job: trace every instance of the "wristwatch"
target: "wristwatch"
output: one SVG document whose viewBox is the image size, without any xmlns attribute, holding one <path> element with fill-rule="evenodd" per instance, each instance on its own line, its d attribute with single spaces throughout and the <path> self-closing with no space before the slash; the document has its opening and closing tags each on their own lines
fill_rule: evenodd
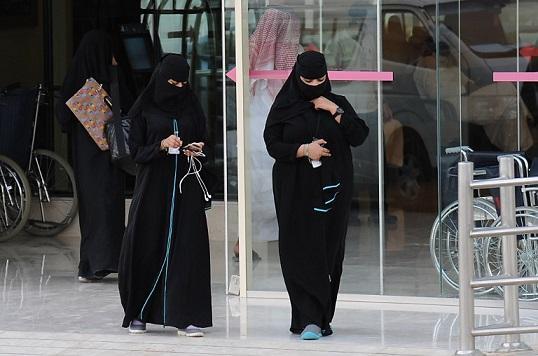
<svg viewBox="0 0 538 356">
<path fill-rule="evenodd" d="M 335 118 L 339 116 L 340 115 L 344 114 L 344 110 L 340 107 L 337 107 L 335 114 L 334 113 L 333 118 Z"/>
</svg>

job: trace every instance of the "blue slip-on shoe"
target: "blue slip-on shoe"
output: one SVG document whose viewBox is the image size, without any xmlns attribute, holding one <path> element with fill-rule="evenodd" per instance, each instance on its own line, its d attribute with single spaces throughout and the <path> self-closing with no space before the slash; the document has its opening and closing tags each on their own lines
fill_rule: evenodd
<svg viewBox="0 0 538 356">
<path fill-rule="evenodd" d="M 321 328 L 316 325 L 312 324 L 310 324 L 306 326 L 301 334 L 301 339 L 304 340 L 316 340 L 320 339 L 322 335 L 321 332 Z"/>
</svg>

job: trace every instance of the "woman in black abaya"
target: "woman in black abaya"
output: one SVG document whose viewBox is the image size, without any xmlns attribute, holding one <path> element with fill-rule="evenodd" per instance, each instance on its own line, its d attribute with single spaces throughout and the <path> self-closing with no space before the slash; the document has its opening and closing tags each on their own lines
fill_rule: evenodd
<svg viewBox="0 0 538 356">
<path fill-rule="evenodd" d="M 189 66 L 181 55 L 166 55 L 155 71 L 148 86 L 134 105 L 130 113 L 134 120 L 130 134 L 131 155 L 139 166 L 136 184 L 120 258 L 119 287 L 122 304 L 125 312 L 123 327 L 129 327 L 130 333 L 141 333 L 146 331 L 146 323 L 165 325 L 176 327 L 180 335 L 193 336 L 203 336 L 201 328 L 212 326 L 210 276 L 210 256 L 205 204 L 210 197 L 200 177 L 191 173 L 200 169 L 201 164 L 192 157 L 192 151 L 186 150 L 179 154 L 173 154 L 176 149 L 188 147 L 197 152 L 201 151 L 206 134 L 205 116 L 197 99 L 188 86 Z"/>
<path fill-rule="evenodd" d="M 109 151 L 101 151 L 84 128 L 65 104 L 84 84 L 87 78 L 92 77 L 110 93 L 111 71 L 116 69 L 111 40 L 106 33 L 95 29 L 86 34 L 76 52 L 68 73 L 65 78 L 61 91 L 61 98 L 56 107 L 57 118 L 64 132 L 68 133 L 71 139 L 72 157 L 79 202 L 79 221 L 81 234 L 80 257 L 78 275 L 81 282 L 97 281 L 110 273 L 117 272 L 118 262 L 125 225 L 124 175 L 120 169 L 112 163 Z M 129 103 L 129 93 L 120 86 L 121 101 L 124 105 Z"/>
<path fill-rule="evenodd" d="M 276 161 L 273 168 L 273 190 L 279 228 L 279 248 L 282 271 L 292 307 L 291 333 L 301 333 L 302 339 L 313 340 L 332 334 L 330 323 L 333 317 L 341 277 L 345 243 L 352 193 L 353 166 L 350 147 L 362 144 L 368 134 L 368 129 L 345 98 L 332 93 L 324 57 L 321 53 L 309 51 L 299 55 L 293 70 L 277 97 L 268 116 L 264 136 L 268 152 Z"/>
</svg>

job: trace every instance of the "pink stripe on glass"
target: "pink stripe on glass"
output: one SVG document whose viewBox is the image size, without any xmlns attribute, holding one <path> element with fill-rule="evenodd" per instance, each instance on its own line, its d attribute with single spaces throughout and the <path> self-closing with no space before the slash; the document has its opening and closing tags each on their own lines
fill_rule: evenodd
<svg viewBox="0 0 538 356">
<path fill-rule="evenodd" d="M 493 81 L 496 82 L 538 82 L 538 72 L 493 72 Z"/>
<path fill-rule="evenodd" d="M 328 71 L 329 78 L 334 81 L 393 81 L 393 72 L 360 71 Z M 263 71 L 249 71 L 249 79 L 287 79 L 291 71 L 285 70 L 271 70 Z M 227 75 L 231 80 L 236 81 L 236 68 L 234 68 L 228 72 Z"/>
</svg>

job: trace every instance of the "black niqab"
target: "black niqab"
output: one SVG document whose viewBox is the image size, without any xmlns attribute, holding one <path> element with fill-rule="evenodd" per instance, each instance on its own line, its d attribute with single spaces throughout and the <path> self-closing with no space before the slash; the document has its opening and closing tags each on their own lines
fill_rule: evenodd
<svg viewBox="0 0 538 356">
<path fill-rule="evenodd" d="M 137 100 L 129 113 L 129 116 L 136 116 L 140 114 L 142 110 L 146 109 L 151 105 L 165 113 L 177 115 L 188 105 L 199 106 L 198 100 L 188 84 L 180 88 L 169 83 L 170 79 L 183 83 L 188 81 L 189 77 L 190 67 L 187 61 L 182 55 L 176 54 L 167 54 L 161 60 L 154 72 L 149 83 Z"/>
<path fill-rule="evenodd" d="M 284 121 L 312 108 L 313 104 L 309 101 L 318 97 L 329 95 L 332 89 L 328 76 L 323 83 L 316 86 L 308 85 L 301 80 L 301 76 L 308 79 L 318 79 L 327 74 L 327 68 L 324 55 L 318 52 L 308 51 L 299 55 L 291 73 L 277 96 L 269 114 L 268 120 L 268 124 Z"/>
<path fill-rule="evenodd" d="M 327 67 L 324 55 L 318 52 L 308 51 L 298 56 L 296 66 L 295 81 L 298 85 L 299 90 L 304 100 L 312 100 L 324 95 L 325 95 L 331 91 L 331 87 L 327 77 L 324 82 L 317 85 L 310 85 L 304 82 L 300 77 L 313 80 L 321 78 L 327 75 Z"/>
<path fill-rule="evenodd" d="M 112 65 L 113 51 L 111 38 L 104 32 L 99 30 L 95 30 L 87 33 L 82 40 L 74 58 L 74 63 L 78 64 L 79 74 L 84 74 L 88 77 L 92 76 L 97 81 L 102 84 L 106 83 L 110 83 L 110 68 Z"/>
<path fill-rule="evenodd" d="M 180 83 L 184 83 L 188 81 L 190 68 L 185 58 L 179 55 L 169 55 L 164 57 L 158 71 L 156 78 L 154 94 L 154 100 L 158 107 L 164 111 L 169 112 L 177 112 L 188 93 L 189 89 L 185 83 L 182 87 L 178 87 L 169 83 L 170 79 Z"/>
</svg>

